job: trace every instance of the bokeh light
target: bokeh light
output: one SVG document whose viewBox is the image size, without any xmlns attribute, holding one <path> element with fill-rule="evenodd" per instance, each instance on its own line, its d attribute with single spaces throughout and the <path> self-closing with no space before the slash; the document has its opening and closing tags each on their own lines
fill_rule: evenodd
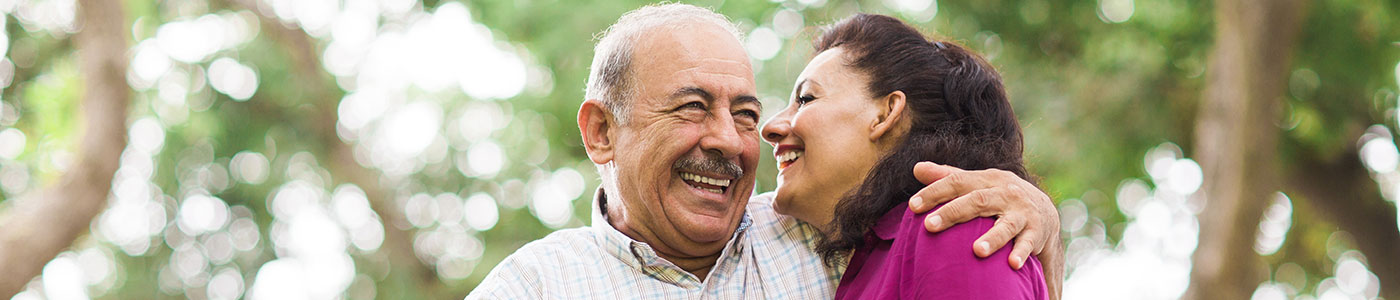
<svg viewBox="0 0 1400 300">
<path fill-rule="evenodd" d="M 18 158 L 24 152 L 26 144 L 26 137 L 24 133 L 18 129 L 14 128 L 8 128 L 0 131 L 0 159 L 13 160 Z"/>
<path fill-rule="evenodd" d="M 90 297 L 86 292 L 86 287 L 83 272 L 77 261 L 70 255 L 60 255 L 44 266 L 42 280 L 43 286 L 46 292 L 45 296 L 50 299 L 86 299 Z"/>
<path fill-rule="evenodd" d="M 466 161 L 464 175 L 472 177 L 483 177 L 488 178 L 492 177 L 501 170 L 504 165 L 506 158 L 504 152 L 495 142 L 485 141 L 473 145 L 469 151 L 465 153 L 467 158 Z"/>
<path fill-rule="evenodd" d="M 247 100 L 256 92 L 258 85 L 257 75 L 253 69 L 230 58 L 225 57 L 214 60 L 211 64 L 208 70 L 208 78 L 211 86 L 216 90 L 226 95 L 235 100 Z"/>
<path fill-rule="evenodd" d="M 772 15 L 772 26 L 775 33 L 784 38 L 789 38 L 799 33 L 805 26 L 804 16 L 798 11 L 791 9 L 781 9 Z"/>
<path fill-rule="evenodd" d="M 178 222 L 180 229 L 189 235 L 193 236 L 212 231 L 221 229 L 229 219 L 229 212 L 227 204 L 223 200 L 207 195 L 196 194 L 188 197 L 181 201 L 178 217 Z"/>
<path fill-rule="evenodd" d="M 749 54 L 753 59 L 762 60 L 768 60 L 772 58 L 781 50 L 782 40 L 772 29 L 765 27 L 758 27 L 747 35 L 745 45 Z"/>
<path fill-rule="evenodd" d="M 555 230 L 588 224 L 584 204 L 598 181 L 573 129 L 593 35 L 634 2 L 609 6 L 523 2 L 502 5 L 462 1 L 362 0 L 253 0 L 245 1 L 127 1 L 124 82 L 131 88 L 126 148 L 120 152 L 106 205 L 72 247 L 54 257 L 15 299 L 160 298 L 225 299 L 438 298 L 421 287 L 455 297 L 473 287 L 510 249 Z M 1213 200 L 1202 196 L 1206 178 L 1186 121 L 1200 106 L 1174 104 L 1198 100 L 1211 58 L 1208 4 L 1175 1 L 1099 0 L 1078 5 L 1042 0 L 1026 0 L 1004 5 L 927 0 L 836 1 L 832 0 L 774 0 L 719 5 L 746 33 L 741 45 L 753 59 L 758 96 L 769 108 L 780 107 L 807 58 L 815 28 L 856 12 L 894 15 L 937 37 L 959 41 L 986 57 L 1001 71 L 1025 130 L 1027 163 L 1056 201 L 1067 249 L 1066 299 L 1170 299 L 1185 295 L 1200 228 L 1197 216 Z M 0 15 L 14 17 L 0 29 L 0 216 L 83 164 L 86 67 L 73 36 L 85 26 L 75 0 L 0 0 Z M 1316 55 L 1322 45 L 1309 35 L 1286 73 L 1285 118 L 1279 125 L 1286 155 L 1354 153 L 1391 208 L 1400 213 L 1400 153 L 1394 141 L 1396 90 L 1400 90 L 1400 63 L 1389 69 L 1394 59 L 1368 50 L 1342 58 Z M 1251 245 L 1271 274 L 1253 290 L 1252 299 L 1375 299 L 1382 296 L 1375 261 L 1357 251 L 1360 241 L 1312 213 L 1311 198 L 1286 186 L 1269 198 Z M 1306 28 L 1343 33 L 1317 20 L 1347 18 L 1346 28 L 1365 28 L 1367 39 L 1394 40 L 1384 10 L 1361 5 L 1362 18 L 1344 8 L 1306 19 Z M 755 192 L 772 191 L 771 169 L 762 168 Z M 1329 35 L 1341 41 L 1354 41 L 1349 35 Z"/>
<path fill-rule="evenodd" d="M 1389 131 L 1382 127 L 1373 127 L 1373 129 L 1382 130 L 1376 137 L 1365 141 L 1360 149 L 1362 160 L 1365 164 L 1372 172 L 1381 173 L 1393 172 L 1400 163 L 1400 152 L 1398 152 L 1395 144 L 1389 136 Z"/>
<path fill-rule="evenodd" d="M 480 231 L 484 231 L 489 230 L 494 227 L 499 219 L 497 206 L 495 200 L 489 195 L 482 193 L 477 193 L 468 198 L 465 203 L 464 210 L 465 212 L 464 217 L 468 225 L 475 230 Z"/>
<path fill-rule="evenodd" d="M 1098 11 L 1100 19 L 1109 23 L 1122 23 L 1127 21 L 1134 15 L 1135 5 L 1134 0 L 1099 0 Z"/>
<path fill-rule="evenodd" d="M 903 13 L 912 19 L 917 22 L 928 22 L 937 15 L 938 9 L 936 0 L 885 0 L 885 5 L 890 8 Z"/>
<path fill-rule="evenodd" d="M 241 151 L 232 157 L 230 163 L 230 171 L 233 177 L 242 182 L 250 184 L 259 184 L 267 180 L 270 171 L 269 166 L 269 160 L 260 153 L 247 151 Z"/>
<path fill-rule="evenodd" d="M 1152 182 L 1159 188 L 1153 189 L 1143 181 L 1129 180 L 1120 184 L 1117 201 L 1124 214 L 1130 217 L 1116 246 L 1109 243 L 1103 234 L 1105 229 L 1101 220 L 1092 220 L 1091 225 L 1070 232 L 1070 241 L 1066 248 L 1068 275 L 1064 283 L 1064 299 L 1174 299 L 1185 293 L 1189 280 L 1192 254 L 1195 250 L 1200 229 L 1195 213 L 1188 204 L 1187 198 L 1201 196 L 1193 194 L 1199 187 L 1201 174 L 1200 169 L 1191 159 L 1178 157 L 1176 145 L 1167 143 L 1150 150 L 1145 156 L 1148 170 L 1157 170 Z M 1061 205 L 1074 216 L 1073 202 L 1066 201 L 1072 203 Z"/>
<path fill-rule="evenodd" d="M 1290 228 L 1292 224 L 1292 214 L 1293 210 L 1292 201 L 1286 194 L 1281 193 L 1277 193 L 1273 200 L 1265 211 L 1259 226 L 1259 231 L 1254 248 L 1259 255 L 1268 255 L 1273 254 L 1281 248 Z"/>
</svg>

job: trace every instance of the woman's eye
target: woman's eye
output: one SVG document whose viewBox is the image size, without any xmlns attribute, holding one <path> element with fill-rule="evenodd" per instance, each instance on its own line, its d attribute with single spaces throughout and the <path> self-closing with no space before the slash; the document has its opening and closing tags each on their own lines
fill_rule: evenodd
<svg viewBox="0 0 1400 300">
<path fill-rule="evenodd" d="M 811 95 L 806 95 L 799 97 L 797 100 L 798 104 L 805 104 L 814 100 L 815 100 L 815 97 Z"/>
</svg>

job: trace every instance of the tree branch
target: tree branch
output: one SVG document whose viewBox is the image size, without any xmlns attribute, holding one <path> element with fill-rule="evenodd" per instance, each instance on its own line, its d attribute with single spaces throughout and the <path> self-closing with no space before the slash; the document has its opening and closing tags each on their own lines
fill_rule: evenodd
<svg viewBox="0 0 1400 300">
<path fill-rule="evenodd" d="M 131 91 L 125 81 L 127 28 L 121 2 L 106 0 L 79 0 L 78 14 L 84 28 L 75 36 L 84 83 L 82 109 L 86 123 L 80 145 L 77 162 L 57 182 L 36 196 L 19 199 L 0 226 L 0 270 L 6 270 L 0 277 L 0 299 L 11 297 L 42 271 L 43 266 L 88 230 L 90 222 L 105 206 L 114 174 L 119 165 L 119 157 L 126 144 L 126 118 Z"/>
</svg>

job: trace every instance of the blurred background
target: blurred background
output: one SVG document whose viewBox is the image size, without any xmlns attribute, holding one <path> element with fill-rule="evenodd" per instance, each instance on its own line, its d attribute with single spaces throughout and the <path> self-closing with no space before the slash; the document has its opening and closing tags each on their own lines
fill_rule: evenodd
<svg viewBox="0 0 1400 300">
<path fill-rule="evenodd" d="M 593 35 L 646 1 L 491 0 L 0 0 L 0 87 L 0 288 L 0 297 L 19 299 L 460 299 L 506 255 L 551 231 L 588 224 L 591 192 L 599 183 L 573 124 L 592 56 Z M 1400 232 L 1395 201 L 1400 195 L 1400 157 L 1395 142 L 1400 61 L 1400 3 L 1388 0 L 1006 0 L 970 1 L 902 0 L 689 1 L 727 15 L 743 29 L 767 114 L 785 105 L 794 79 L 811 55 L 810 40 L 819 27 L 858 12 L 895 15 L 935 36 L 965 44 L 985 55 L 1002 72 L 1026 136 L 1029 167 L 1059 206 L 1068 258 L 1064 299 L 1400 299 Z M 774 189 L 772 160 L 761 161 L 758 192 Z"/>
</svg>

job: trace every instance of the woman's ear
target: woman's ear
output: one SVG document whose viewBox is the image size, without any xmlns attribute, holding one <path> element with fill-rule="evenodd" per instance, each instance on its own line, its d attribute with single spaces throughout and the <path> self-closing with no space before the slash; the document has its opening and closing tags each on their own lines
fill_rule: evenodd
<svg viewBox="0 0 1400 300">
<path fill-rule="evenodd" d="M 877 141 L 891 134 L 893 130 L 898 130 L 901 126 L 906 109 L 906 95 L 901 91 L 895 91 L 883 97 L 875 100 L 878 110 L 877 115 L 871 127 L 870 136 L 871 141 Z"/>
<path fill-rule="evenodd" d="M 612 143 L 613 135 L 613 129 L 617 124 L 616 120 L 611 111 L 605 107 L 601 100 L 595 99 L 588 99 L 583 102 L 577 115 L 577 120 L 584 147 L 589 158 L 596 164 L 605 164 L 612 161 L 614 148 Z"/>
</svg>

